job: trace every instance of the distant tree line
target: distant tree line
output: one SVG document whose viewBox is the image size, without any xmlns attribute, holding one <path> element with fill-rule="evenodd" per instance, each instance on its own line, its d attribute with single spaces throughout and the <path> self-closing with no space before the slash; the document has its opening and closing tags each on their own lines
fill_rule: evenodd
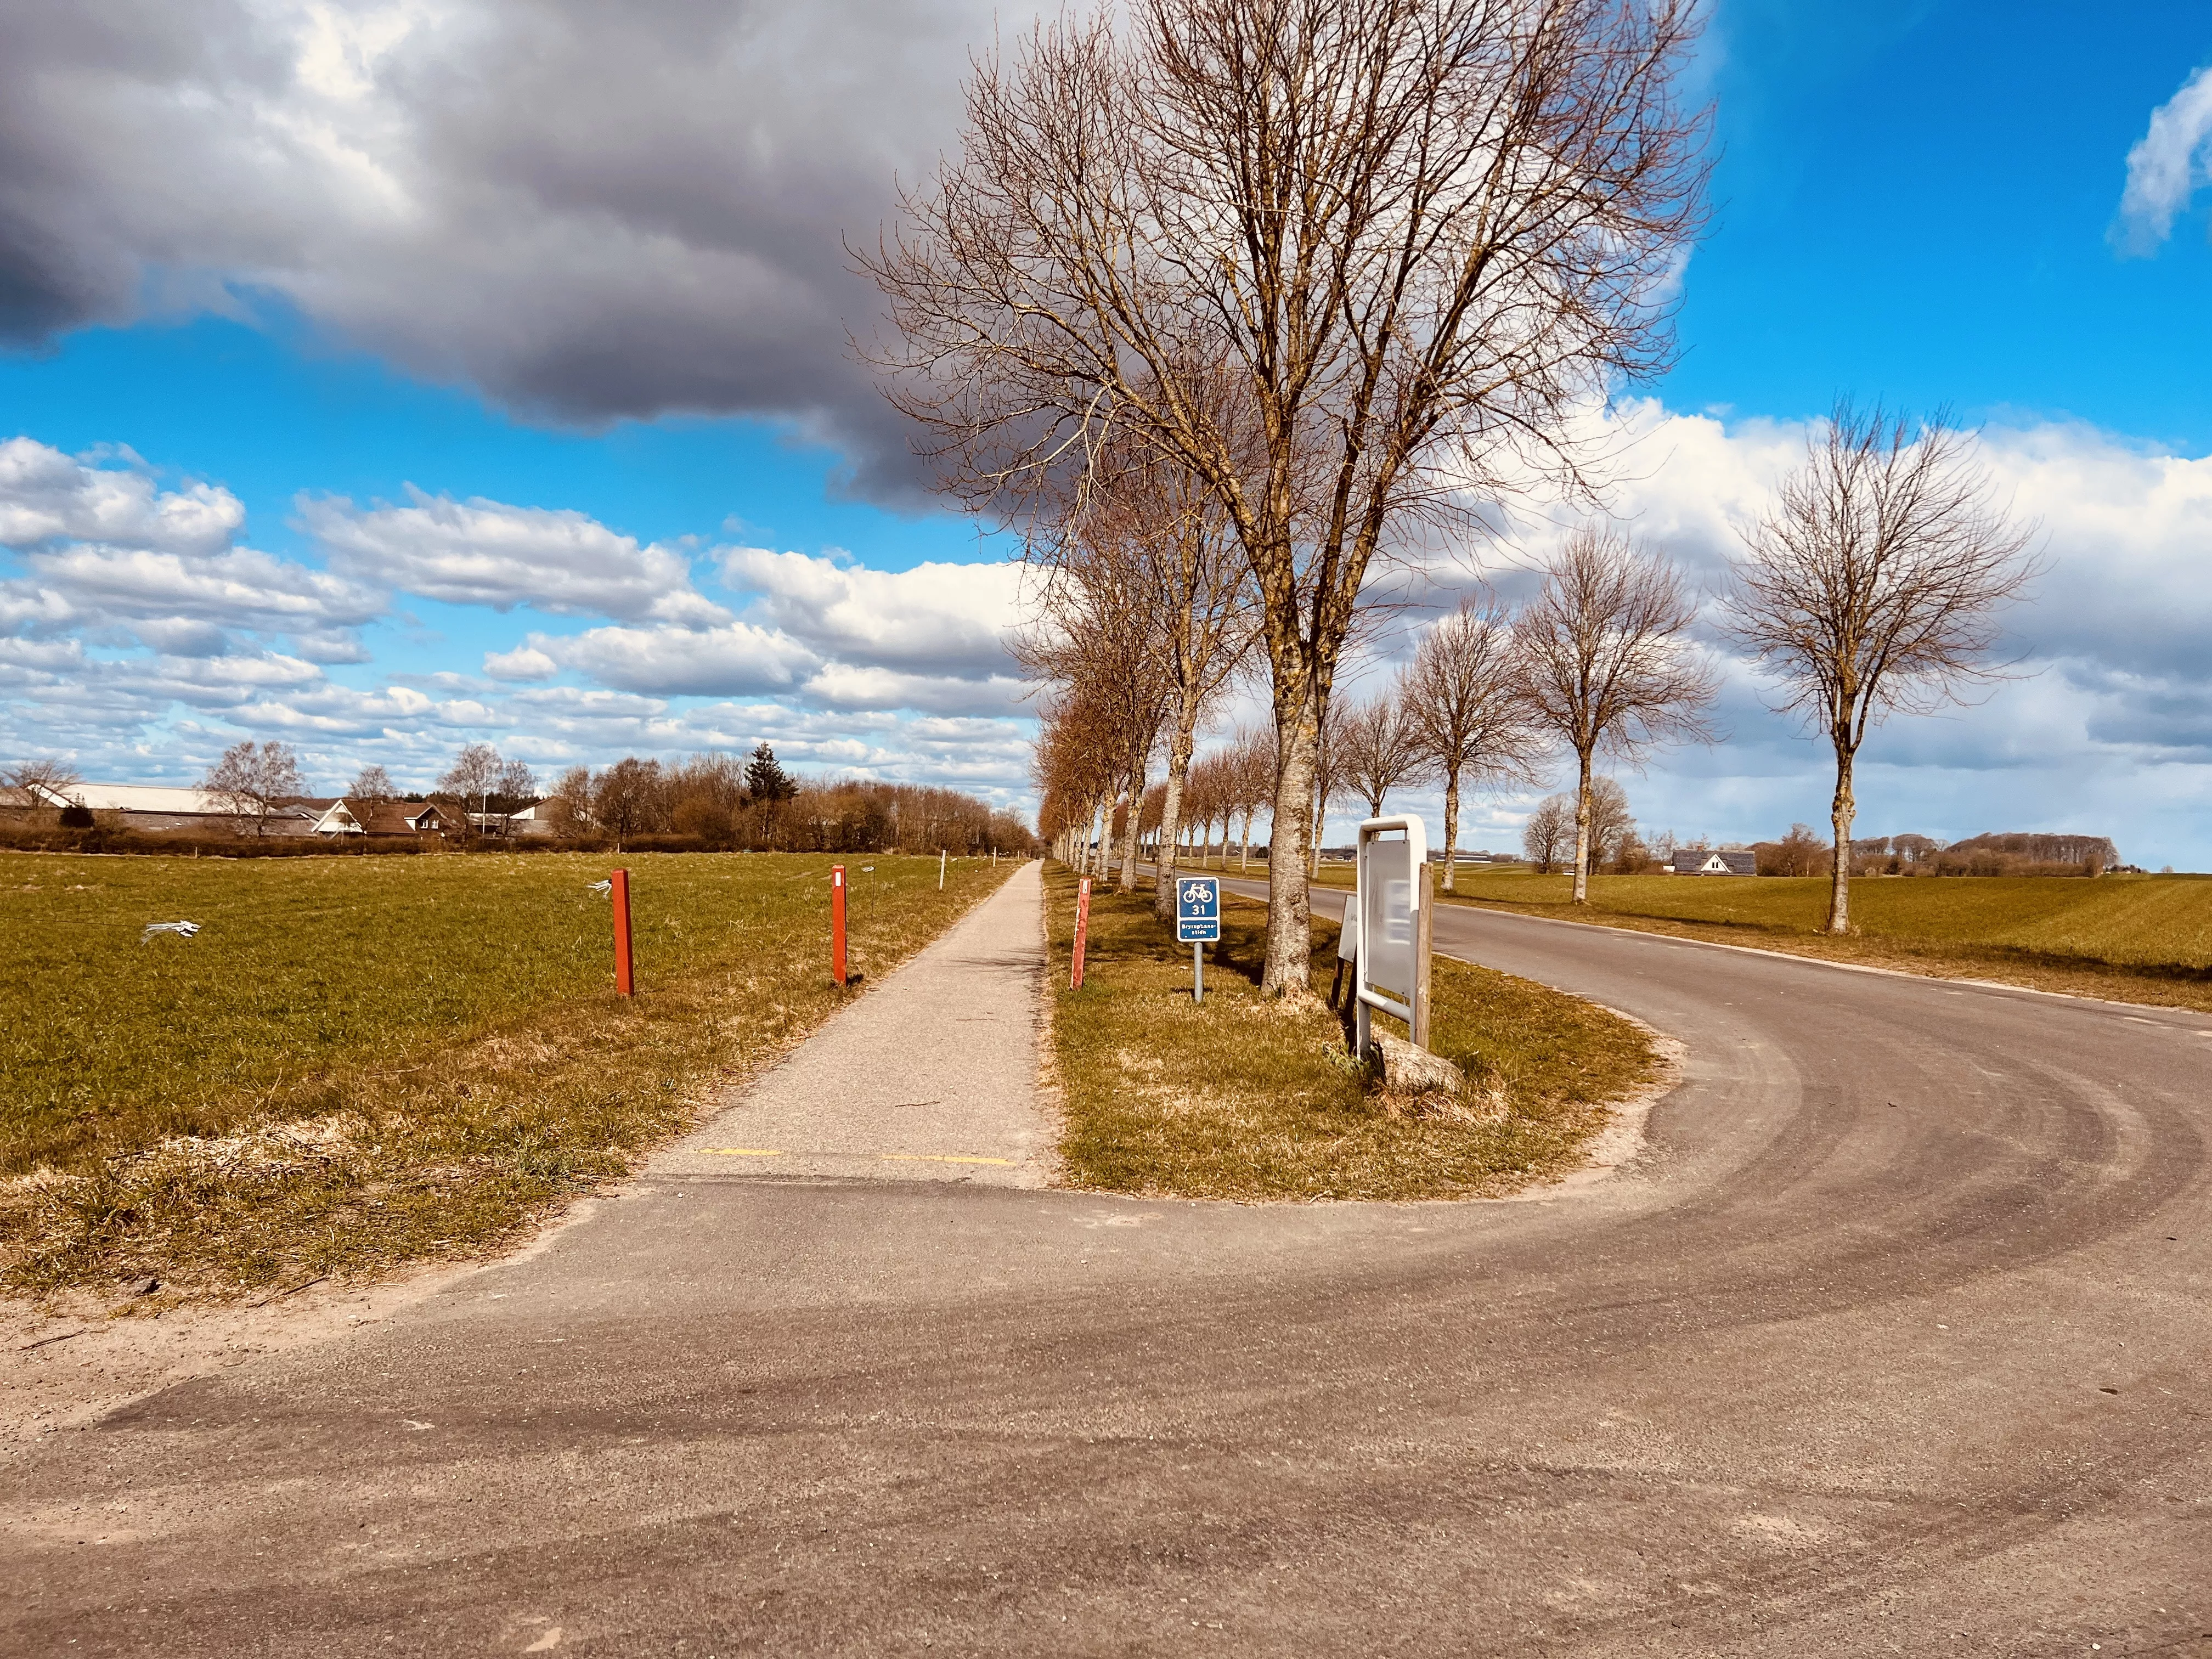
<svg viewBox="0 0 2212 1659">
<path fill-rule="evenodd" d="M 1027 854 L 1036 839 L 1019 817 L 955 789 L 852 779 L 802 779 L 787 773 L 764 741 L 744 760 L 716 752 L 674 762 L 627 757 L 601 769 L 570 768 L 544 793 L 526 763 L 504 758 L 488 743 L 466 744 L 428 792 L 402 792 L 381 764 L 363 768 L 343 795 L 358 817 L 399 802 L 435 804 L 443 826 L 432 843 L 568 847 L 606 845 L 635 849 Z M 328 804 L 308 794 L 296 753 L 279 741 L 233 744 L 202 779 L 198 788 L 215 811 L 229 817 L 235 835 L 273 853 L 329 849 L 329 843 L 303 836 L 301 810 Z M 181 846 L 179 836 L 130 832 L 76 808 L 85 822 L 40 825 L 35 787 L 59 793 L 82 780 L 59 763 L 33 760 L 0 772 L 0 801 L 29 827 L 106 834 L 118 848 Z M 411 850 L 416 838 L 394 836 L 378 847 L 374 850 Z M 345 851 L 368 851 L 370 838 L 346 836 Z M 521 836 L 526 812 L 532 834 Z"/>
<path fill-rule="evenodd" d="M 605 838 L 620 846 L 648 849 L 681 845 L 723 849 L 822 852 L 1027 853 L 1036 839 L 1020 817 L 964 793 L 946 788 L 851 779 L 800 779 L 787 773 L 764 742 L 744 762 L 725 754 L 704 755 L 674 763 L 628 757 L 597 771 L 577 766 L 562 774 L 544 804 L 555 833 L 571 838 Z"/>
</svg>

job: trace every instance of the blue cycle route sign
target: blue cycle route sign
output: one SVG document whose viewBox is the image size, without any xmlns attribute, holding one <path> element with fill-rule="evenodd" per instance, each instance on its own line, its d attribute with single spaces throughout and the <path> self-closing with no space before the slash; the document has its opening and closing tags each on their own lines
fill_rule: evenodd
<svg viewBox="0 0 2212 1659">
<path fill-rule="evenodd" d="M 1177 939 L 1182 943 L 1218 942 L 1220 937 L 1220 888 L 1218 877 L 1185 877 L 1177 878 Z"/>
</svg>

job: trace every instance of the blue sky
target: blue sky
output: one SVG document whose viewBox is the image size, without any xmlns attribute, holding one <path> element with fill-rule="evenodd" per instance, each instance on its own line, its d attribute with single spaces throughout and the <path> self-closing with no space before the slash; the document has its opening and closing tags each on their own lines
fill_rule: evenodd
<svg viewBox="0 0 2212 1659">
<path fill-rule="evenodd" d="M 998 645 L 1012 591 L 971 527 L 912 495 L 891 420 L 844 346 L 866 306 L 837 242 L 883 218 L 890 179 L 945 143 L 961 58 L 991 14 L 959 0 L 809 7 L 518 8 L 501 0 L 289 9 L 184 0 L 137 36 L 0 19 L 0 169 L 22 184 L 0 228 L 0 441 L 22 440 L 0 470 L 0 529 L 15 523 L 0 633 L 0 753 L 64 752 L 88 775 L 185 781 L 236 736 L 284 737 L 330 788 L 371 759 L 423 782 L 459 742 L 485 736 L 541 768 L 769 738 L 801 766 L 938 781 L 1023 800 L 1028 728 Z M 2043 526 L 2053 571 L 2013 623 L 2036 673 L 1954 718 L 1895 722 L 1875 738 L 1860 792 L 1868 833 L 2059 827 L 2109 833 L 2142 862 L 2212 868 L 2212 693 L 2203 533 L 2212 526 L 2212 253 L 2203 194 L 2185 189 L 2167 235 L 2121 214 L 2130 154 L 2171 100 L 2166 147 L 2202 173 L 2190 77 L 2212 59 L 2212 15 L 2200 6 L 2135 4 L 2120 27 L 2057 4 L 1830 5 L 1723 0 L 1698 69 L 1717 106 L 1714 228 L 1685 271 L 1680 366 L 1619 416 L 1650 459 L 1617 507 L 1703 578 L 1717 571 L 1730 532 L 1837 392 L 1955 410 L 1985 428 L 1994 470 Z M 1824 763 L 1732 676 L 1725 744 L 1663 757 L 1626 783 L 1650 828 L 1747 839 L 1825 812 Z M 1506 844 L 1528 799 L 1483 802 L 1471 838 Z M 160 504 L 198 485 L 208 517 L 181 540 Z"/>
</svg>

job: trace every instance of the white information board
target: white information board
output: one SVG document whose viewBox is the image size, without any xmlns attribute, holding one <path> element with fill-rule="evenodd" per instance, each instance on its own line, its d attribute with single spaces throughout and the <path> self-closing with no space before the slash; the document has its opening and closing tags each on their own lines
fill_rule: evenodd
<svg viewBox="0 0 2212 1659">
<path fill-rule="evenodd" d="M 1370 1010 L 1377 1009 L 1407 1021 L 1415 1043 L 1425 1046 L 1428 1039 L 1429 938 L 1425 828 L 1421 817 L 1407 815 L 1364 820 L 1358 828 L 1354 906 L 1358 915 L 1354 983 L 1358 1039 L 1363 1054 L 1368 1047 Z"/>
</svg>

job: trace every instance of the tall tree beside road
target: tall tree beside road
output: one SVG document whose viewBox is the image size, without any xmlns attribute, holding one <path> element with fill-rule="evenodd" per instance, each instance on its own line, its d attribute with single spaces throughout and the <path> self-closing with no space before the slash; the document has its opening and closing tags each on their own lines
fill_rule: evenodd
<svg viewBox="0 0 2212 1659">
<path fill-rule="evenodd" d="M 1176 915 L 1174 853 L 1182 823 L 1185 791 L 1198 731 L 1227 684 L 1249 657 L 1257 621 L 1249 569 L 1215 496 L 1187 465 L 1125 436 L 1109 444 L 1113 459 L 1085 480 L 1066 516 L 1031 539 L 1028 557 L 1046 571 L 1045 611 L 1067 598 L 1066 588 L 1133 592 L 1139 600 L 1117 624 L 1127 635 L 1108 642 L 1117 659 L 1138 647 L 1148 659 L 1122 667 L 1142 684 L 1159 684 L 1165 702 L 1157 722 L 1164 742 L 1165 789 L 1162 797 L 1159 842 L 1165 851 L 1154 867 L 1154 909 L 1164 921 Z M 1133 859 L 1125 863 L 1124 887 L 1135 883 Z"/>
<path fill-rule="evenodd" d="M 1729 629 L 1783 688 L 1783 702 L 1828 739 L 1835 757 L 1830 933 L 1849 932 L 1850 839 L 1856 811 L 1853 781 L 1856 759 L 1871 726 L 1895 708 L 1923 713 L 1964 700 L 1969 690 L 2003 673 L 1990 658 L 2001 635 L 1991 613 L 2019 595 L 2038 570 L 2029 550 L 2033 533 L 1998 505 L 1971 436 L 1950 427 L 1941 414 L 1925 424 L 1842 403 L 1808 441 L 1804 462 L 1781 482 L 1771 508 L 1742 534 L 1746 552 L 1735 567 Z"/>
<path fill-rule="evenodd" d="M 244 739 L 228 748 L 201 781 L 200 791 L 221 810 L 245 823 L 251 823 L 257 835 L 265 834 L 269 821 L 284 799 L 304 793 L 304 781 L 293 750 L 279 741 L 260 744 Z"/>
<path fill-rule="evenodd" d="M 1236 805 L 1242 819 L 1239 859 L 1239 870 L 1249 870 L 1254 820 L 1272 798 L 1274 768 L 1274 744 L 1267 733 L 1240 729 L 1231 752 Z"/>
<path fill-rule="evenodd" d="M 1572 900 L 1586 903 L 1593 851 L 1590 814 L 1594 759 L 1600 752 L 1632 760 L 1654 744 L 1683 739 L 1711 740 L 1707 714 L 1718 691 L 1717 676 L 1692 648 L 1686 635 L 1697 612 L 1673 566 L 1639 550 L 1625 533 L 1585 527 L 1570 535 L 1550 561 L 1543 586 L 1515 623 L 1515 640 L 1522 688 L 1533 715 L 1577 758 L 1577 836 Z"/>
<path fill-rule="evenodd" d="M 1416 726 L 1396 696 L 1386 691 L 1345 710 L 1340 743 L 1342 775 L 1348 787 L 1367 803 L 1370 817 L 1381 817 L 1389 791 L 1417 781 L 1427 768 L 1427 758 Z"/>
<path fill-rule="evenodd" d="M 1307 840 L 1310 860 L 1310 874 L 1317 878 L 1328 809 L 1346 787 L 1343 758 L 1345 750 L 1344 712 L 1340 705 L 1327 708 L 1320 726 L 1312 769 L 1313 793 L 1305 808 L 1311 813 L 1311 830 Z M 1271 847 L 1271 896 L 1273 890 L 1272 865 L 1277 851 Z M 1279 811 L 1280 798 L 1278 793 L 1277 805 Z"/>
<path fill-rule="evenodd" d="M 1680 250 L 1699 219 L 1703 118 L 1678 103 L 1673 83 L 1697 33 L 1689 0 L 1129 0 L 1037 26 L 1007 57 L 982 57 L 967 87 L 965 132 L 931 178 L 903 196 L 903 227 L 860 260 L 886 295 L 900 339 L 877 355 L 894 402 L 927 427 L 945 487 L 973 507 L 1018 519 L 1098 461 L 1115 430 L 1179 459 L 1218 497 L 1258 584 L 1278 744 L 1264 991 L 1310 998 L 1307 845 L 1318 744 L 1337 664 L 1373 563 L 1410 544 L 1409 523 L 1466 502 L 1589 484 L 1579 416 L 1614 383 L 1662 367 L 1672 344 L 1667 305 Z"/>
<path fill-rule="evenodd" d="M 1101 835 L 1099 877 L 1109 872 L 1114 803 L 1125 796 L 1133 806 L 1140 805 L 1171 698 L 1169 655 L 1163 648 L 1153 587 L 1141 563 L 1094 548 L 1063 562 L 1042 592 L 1038 617 L 1014 643 L 1013 654 L 1030 677 L 1066 688 L 1081 709 L 1090 739 L 1109 766 L 1113 784 L 1100 804 L 1108 821 Z M 1133 892 L 1138 883 L 1135 854 L 1140 811 L 1130 811 L 1121 823 L 1120 888 Z"/>
<path fill-rule="evenodd" d="M 1422 639 L 1400 696 L 1424 757 L 1444 782 L 1443 890 L 1455 891 L 1456 839 L 1463 786 L 1531 781 L 1547 744 L 1521 692 L 1509 617 L 1494 604 L 1470 599 L 1431 628 Z"/>
</svg>

